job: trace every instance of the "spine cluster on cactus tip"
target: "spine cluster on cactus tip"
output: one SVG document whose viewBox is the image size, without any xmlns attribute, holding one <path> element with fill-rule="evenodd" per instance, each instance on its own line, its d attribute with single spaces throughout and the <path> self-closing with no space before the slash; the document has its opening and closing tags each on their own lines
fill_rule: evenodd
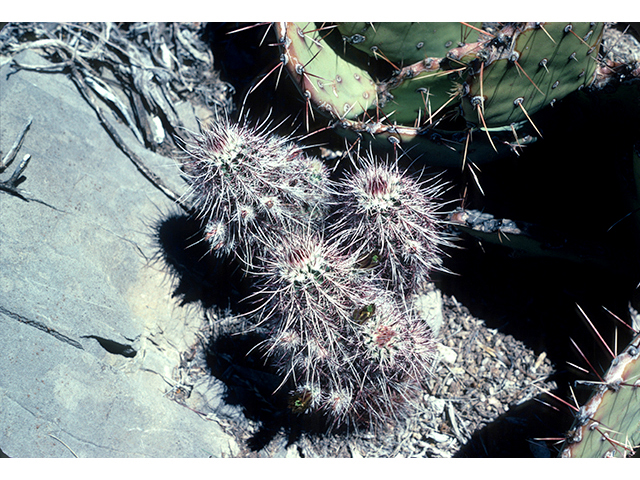
<svg viewBox="0 0 640 480">
<path fill-rule="evenodd" d="M 185 146 L 186 154 L 182 162 L 183 170 L 192 188 L 190 193 L 204 225 L 213 251 L 226 255 L 232 252 L 240 253 L 243 261 L 250 261 L 251 251 L 259 250 L 262 243 L 283 228 L 290 228 L 294 224 L 302 224 L 321 216 L 330 203 L 331 193 L 326 168 L 315 159 L 308 157 L 302 149 L 287 139 L 269 133 L 266 125 L 254 127 L 232 123 L 224 118 L 212 125 L 201 134 L 193 136 L 191 142 Z"/>
<path fill-rule="evenodd" d="M 266 358 L 277 367 L 290 391 L 289 407 L 294 414 L 313 412 L 328 416 L 333 425 L 382 427 L 410 406 L 413 398 L 429 375 L 435 352 L 433 335 L 427 323 L 408 306 L 407 299 L 439 264 L 440 245 L 447 242 L 439 226 L 435 200 L 442 186 L 429 185 L 401 172 L 396 160 L 390 166 L 372 157 L 352 159 L 355 169 L 344 178 L 331 181 L 323 161 L 310 156 L 289 139 L 276 136 L 264 126 L 254 128 L 221 119 L 186 144 L 182 165 L 206 239 L 216 255 L 237 255 L 254 277 L 260 306 L 253 314 L 256 325 L 268 334 L 262 345 Z"/>
<path fill-rule="evenodd" d="M 355 248 L 360 258 L 369 259 L 378 264 L 385 277 L 390 279 L 392 289 L 413 290 L 429 278 L 429 272 L 440 265 L 440 245 L 447 242 L 439 230 L 434 200 L 442 193 L 442 187 L 436 184 L 426 185 L 400 171 L 397 161 L 392 164 L 384 163 L 369 156 L 360 167 L 346 177 L 338 193 L 342 205 L 337 212 L 337 220 L 331 227 L 336 238 L 343 244 Z"/>
</svg>

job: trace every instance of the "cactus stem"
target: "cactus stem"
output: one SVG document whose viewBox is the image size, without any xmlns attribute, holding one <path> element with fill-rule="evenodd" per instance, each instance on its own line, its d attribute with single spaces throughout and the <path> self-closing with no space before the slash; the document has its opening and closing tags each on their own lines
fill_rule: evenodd
<svg viewBox="0 0 640 480">
<path fill-rule="evenodd" d="M 626 402 L 635 402 L 639 385 L 636 362 L 638 358 L 638 343 L 640 336 L 636 336 L 621 354 L 614 358 L 608 371 L 600 382 L 592 381 L 575 381 L 576 385 L 592 385 L 593 394 L 587 403 L 579 409 L 573 428 L 568 434 L 562 453 L 562 457 L 587 456 L 613 457 L 619 454 L 624 457 L 633 454 L 638 441 L 637 436 L 637 420 L 628 417 L 637 414 L 637 407 Z M 582 315 L 586 317 L 583 310 L 579 308 Z"/>
<path fill-rule="evenodd" d="M 576 305 L 581 313 L 587 321 L 590 326 L 592 329 L 596 334 L 602 344 L 606 349 L 612 357 L 612 359 L 616 357 L 616 356 L 613 352 L 609 347 L 602 337 L 589 318 L 581 307 L 576 302 Z"/>
</svg>

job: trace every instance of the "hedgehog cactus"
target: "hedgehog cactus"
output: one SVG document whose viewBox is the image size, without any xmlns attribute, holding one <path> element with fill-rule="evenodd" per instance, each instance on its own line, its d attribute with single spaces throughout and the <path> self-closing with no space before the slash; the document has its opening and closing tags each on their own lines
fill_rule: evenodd
<svg viewBox="0 0 640 480">
<path fill-rule="evenodd" d="M 446 164 L 463 161 L 463 152 L 471 152 L 482 144 L 469 149 L 468 136 L 475 130 L 486 130 L 490 147 L 497 151 L 496 144 L 489 135 L 500 137 L 504 144 L 518 144 L 522 141 L 517 130 L 528 124 L 540 135 L 530 118 L 536 111 L 593 82 L 596 76 L 598 47 L 602 37 L 603 23 L 510 23 L 485 31 L 480 24 L 414 23 L 349 23 L 323 27 L 313 23 L 282 23 L 276 24 L 284 65 L 311 107 L 328 114 L 343 133 L 371 134 L 377 140 L 386 139 L 386 145 L 445 145 L 457 154 L 441 159 Z M 491 159 L 490 155 L 474 159 L 479 162 Z"/>
<path fill-rule="evenodd" d="M 337 195 L 341 200 L 337 220 L 330 228 L 340 243 L 356 251 L 363 268 L 375 264 L 391 281 L 393 289 L 413 291 L 428 279 L 429 272 L 439 265 L 438 245 L 442 242 L 442 234 L 433 227 L 437 224 L 433 200 L 443 192 L 437 184 L 431 184 L 428 188 L 409 176 L 401 172 L 397 164 L 384 164 L 370 157 L 363 162 L 363 167 L 348 175 L 342 183 Z"/>
<path fill-rule="evenodd" d="M 396 164 L 387 167 L 377 160 L 354 158 L 354 171 L 341 181 L 331 182 L 323 162 L 307 155 L 296 144 L 262 129 L 236 125 L 222 119 L 186 144 L 182 165 L 209 246 L 216 255 L 236 255 L 256 280 L 258 307 L 253 313 L 256 327 L 268 335 L 262 345 L 263 353 L 281 372 L 283 384 L 291 385 L 289 408 L 296 414 L 315 412 L 328 416 L 332 425 L 383 427 L 404 411 L 429 375 L 435 351 L 434 338 L 428 323 L 414 312 L 407 300 L 428 280 L 430 270 L 438 267 L 439 246 L 448 243 L 439 226 L 435 198 L 442 188 L 400 173 Z"/>
<path fill-rule="evenodd" d="M 398 303 L 389 292 L 367 283 L 359 285 L 367 299 L 357 308 L 353 310 L 354 318 L 344 319 L 339 326 L 336 318 L 325 314 L 315 320 L 325 323 L 330 317 L 333 321 L 331 342 L 309 334 L 305 342 L 300 342 L 298 335 L 294 346 L 272 337 L 269 341 L 274 361 L 285 376 L 291 376 L 298 387 L 291 394 L 291 409 L 295 413 L 321 412 L 328 416 L 333 426 L 348 423 L 355 426 L 383 427 L 410 407 L 410 402 L 430 374 L 430 367 L 435 357 L 434 338 L 429 326 L 413 312 Z"/>
<path fill-rule="evenodd" d="M 202 135 L 195 136 L 186 147 L 187 154 L 183 160 L 183 169 L 192 187 L 191 193 L 205 228 L 205 234 L 214 251 L 225 255 L 234 251 L 239 254 L 244 262 L 249 263 L 256 250 L 260 251 L 261 244 L 272 235 L 279 235 L 281 229 L 294 224 L 304 224 L 320 217 L 326 212 L 332 195 L 328 180 L 328 173 L 323 163 L 317 159 L 308 157 L 301 148 L 286 139 L 263 133 L 267 126 L 251 128 L 230 123 L 225 120 L 214 124 Z"/>
</svg>

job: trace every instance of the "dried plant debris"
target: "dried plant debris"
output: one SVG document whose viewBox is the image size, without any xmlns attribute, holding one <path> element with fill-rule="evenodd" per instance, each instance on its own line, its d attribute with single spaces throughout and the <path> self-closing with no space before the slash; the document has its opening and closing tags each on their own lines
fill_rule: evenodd
<svg viewBox="0 0 640 480">
<path fill-rule="evenodd" d="M 18 186 L 23 179 L 22 175 L 28 164 L 31 158 L 31 154 L 25 154 L 22 159 L 8 179 L 0 182 L 0 191 L 3 191 L 28 201 Z M 22 144 L 27 132 L 32 124 L 33 119 L 30 115 L 9 150 L 0 160 L 0 173 L 3 173 L 14 161 Z"/>
<path fill-rule="evenodd" d="M 454 297 L 445 297 L 445 310 L 442 343 L 443 360 L 434 374 L 433 384 L 429 386 L 432 395 L 446 400 L 454 405 L 457 417 L 463 429 L 471 433 L 486 425 L 513 406 L 519 405 L 535 397 L 543 390 L 554 389 L 556 384 L 546 381 L 555 370 L 544 352 L 536 355 L 521 342 L 496 330 L 486 328 L 483 321 L 472 317 L 467 308 L 459 304 Z"/>
<path fill-rule="evenodd" d="M 199 37 L 200 23 L 7 23 L 0 32 L 0 65 L 9 62 L 14 71 L 24 69 L 49 74 L 67 74 L 99 117 L 102 124 L 119 148 L 125 153 L 144 176 L 168 197 L 188 212 L 191 208 L 158 175 L 151 171 L 111 124 L 114 116 L 131 130 L 137 141 L 146 148 L 163 155 L 170 156 L 176 151 L 183 129 L 198 129 L 196 118 L 202 123 L 219 114 L 233 111 L 232 95 L 233 87 L 221 81 L 213 64 L 213 57 L 209 48 Z M 15 60 L 16 54 L 28 49 L 35 50 L 51 63 L 44 65 L 25 65 Z M 105 109 L 111 110 L 114 115 L 106 115 Z"/>
<path fill-rule="evenodd" d="M 47 66 L 25 65 L 13 61 L 12 68 L 34 70 L 45 73 L 78 72 L 88 87 L 131 129 L 137 140 L 151 150 L 164 154 L 172 151 L 174 139 L 184 125 L 180 110 L 187 100 L 194 104 L 201 121 L 220 112 L 233 110 L 231 96 L 233 88 L 219 79 L 218 73 L 214 70 L 213 57 L 209 48 L 198 36 L 203 24 L 195 23 L 9 23 L 0 31 L 0 63 L 5 63 L 25 49 L 36 50 L 53 64 Z"/>
<path fill-rule="evenodd" d="M 607 52 L 606 57 L 607 60 L 618 63 L 637 64 L 640 60 L 640 43 L 636 37 L 629 32 L 629 25 L 625 23 L 620 23 L 616 26 L 611 24 L 609 28 L 605 28 L 605 33 L 603 37 L 604 51 Z"/>
<path fill-rule="evenodd" d="M 255 439 L 265 430 L 259 421 L 238 406 L 207 403 L 207 398 L 215 398 L 208 389 L 219 393 L 220 384 L 211 381 L 211 363 L 207 364 L 207 338 L 235 339 L 248 330 L 250 324 L 229 312 L 216 314 L 209 310 L 207 316 L 209 321 L 200 343 L 184 356 L 184 360 L 174 373 L 176 387 L 168 388 L 167 395 L 206 418 L 224 423 L 236 437 L 242 449 L 241 456 L 252 457 L 452 457 L 479 430 L 488 425 L 509 410 L 540 395 L 541 391 L 556 389 L 555 383 L 548 380 L 555 370 L 544 352 L 537 355 L 513 337 L 488 328 L 454 298 L 443 295 L 443 322 L 440 333 L 439 356 L 432 379 L 424 390 L 422 403 L 414 414 L 379 432 L 335 432 L 327 435 L 302 429 L 294 435 L 285 428 L 270 432 L 268 440 L 257 449 Z M 270 409 L 278 403 L 269 398 L 267 385 L 279 384 L 277 377 L 272 379 L 269 372 L 261 370 L 259 354 L 251 365 L 227 362 L 225 375 L 252 392 Z M 224 357 L 229 353 L 216 351 L 215 356 Z M 270 415 L 280 415 L 275 409 Z"/>
</svg>

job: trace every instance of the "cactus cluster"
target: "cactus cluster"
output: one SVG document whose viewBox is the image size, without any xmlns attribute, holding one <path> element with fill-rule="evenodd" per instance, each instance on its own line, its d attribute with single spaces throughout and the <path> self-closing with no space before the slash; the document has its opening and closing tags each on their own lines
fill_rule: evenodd
<svg viewBox="0 0 640 480">
<path fill-rule="evenodd" d="M 387 164 L 370 156 L 364 159 L 354 154 L 352 171 L 341 179 L 331 180 L 323 161 L 308 155 L 290 139 L 274 135 L 265 125 L 254 127 L 236 124 L 222 118 L 185 143 L 182 169 L 191 187 L 190 192 L 212 252 L 218 255 L 235 255 L 255 280 L 258 307 L 252 312 L 256 327 L 267 334 L 262 346 L 265 355 L 282 373 L 282 388 L 289 388 L 291 412 L 299 414 L 315 412 L 329 418 L 332 425 L 382 427 L 411 405 L 411 400 L 429 374 L 435 352 L 433 334 L 427 323 L 414 310 L 409 299 L 439 266 L 440 248 L 449 241 L 439 225 L 437 197 L 444 187 L 436 181 L 428 183 L 400 171 L 396 161 Z"/>
<path fill-rule="evenodd" d="M 402 151 L 438 153 L 425 156 L 425 163 L 449 166 L 486 162 L 496 158 L 495 152 L 514 150 L 543 137 L 534 115 L 586 86 L 593 89 L 640 77 L 637 59 L 611 57 L 602 46 L 604 23 L 387 23 L 279 23 L 275 24 L 282 65 L 297 86 L 308 106 L 331 117 L 333 129 L 351 138 Z M 638 335 L 620 355 L 615 355 L 610 369 L 594 386 L 592 398 L 579 411 L 563 448 L 562 456 L 591 457 L 629 455 L 640 442 L 640 411 L 638 362 L 640 342 Z M 415 288 L 412 279 L 393 269 L 399 265 L 411 269 L 414 261 L 434 257 L 423 251 L 412 257 L 393 247 L 396 236 L 412 235 L 415 239 L 432 232 L 419 206 L 406 209 L 399 218 L 408 220 L 402 225 L 374 208 L 401 195 L 391 186 L 374 202 L 370 200 L 366 221 L 355 220 L 365 210 L 348 205 L 340 208 L 349 226 L 336 223 L 335 237 L 353 243 L 388 245 L 385 260 L 378 266 L 394 289 Z M 342 192 L 362 199 L 361 184 L 377 185 L 374 164 L 362 175 L 347 176 Z M 536 255 L 542 255 L 534 237 L 527 238 L 527 225 L 519 224 L 524 230 L 513 229 L 514 245 Z M 633 193 L 629 216 L 637 212 L 638 158 L 636 147 L 624 184 L 631 183 Z M 637 82 L 617 89 L 623 99 L 637 107 Z M 493 239 L 503 244 L 504 228 L 498 228 Z M 623 141 L 638 145 L 636 131 Z M 490 230 L 472 234 L 487 240 Z M 578 258 L 584 263 L 586 255 L 582 249 Z M 418 252 L 421 247 L 416 244 L 411 251 Z M 451 219 L 461 218 L 458 211 Z M 566 259 L 574 255 L 567 250 Z"/>
<path fill-rule="evenodd" d="M 425 195 L 429 188 L 405 177 L 398 169 L 397 164 L 391 166 L 382 164 L 371 157 L 363 161 L 363 167 L 348 175 L 342 183 L 338 195 L 340 200 L 339 218 L 330 228 L 341 244 L 351 246 L 365 262 L 376 262 L 390 281 L 392 290 L 412 291 L 428 279 L 428 272 L 436 266 L 440 233 L 435 227 L 438 221 L 434 214 L 432 206 L 435 192 Z"/>
<path fill-rule="evenodd" d="M 305 224 L 323 216 L 329 206 L 331 194 L 326 168 L 320 160 L 308 157 L 301 148 L 286 139 L 262 133 L 259 129 L 221 121 L 212 124 L 206 134 L 194 136 L 188 148 L 189 155 L 183 160 L 183 168 L 192 187 L 190 194 L 204 222 L 207 240 L 211 243 L 213 251 L 225 255 L 233 252 L 238 253 L 243 261 L 250 262 L 253 252 L 263 244 L 258 239 L 267 239 L 279 235 L 282 229 L 289 230 L 295 225 Z"/>
<path fill-rule="evenodd" d="M 525 125 L 535 135 L 541 135 L 531 118 L 535 112 L 594 82 L 598 67 L 597 56 L 603 30 L 603 23 L 512 23 L 492 25 L 461 23 L 343 23 L 328 25 L 280 22 L 276 24 L 282 62 L 309 104 L 332 118 L 338 131 L 372 137 L 378 144 L 411 146 L 420 145 L 421 149 L 444 146 L 449 148 L 438 148 L 440 155 L 429 161 L 450 164 L 464 162 L 469 155 L 477 163 L 493 157 L 483 154 L 502 147 L 516 148 L 530 140 L 519 132 Z M 469 142 L 473 132 L 475 136 L 473 144 Z"/>
</svg>

